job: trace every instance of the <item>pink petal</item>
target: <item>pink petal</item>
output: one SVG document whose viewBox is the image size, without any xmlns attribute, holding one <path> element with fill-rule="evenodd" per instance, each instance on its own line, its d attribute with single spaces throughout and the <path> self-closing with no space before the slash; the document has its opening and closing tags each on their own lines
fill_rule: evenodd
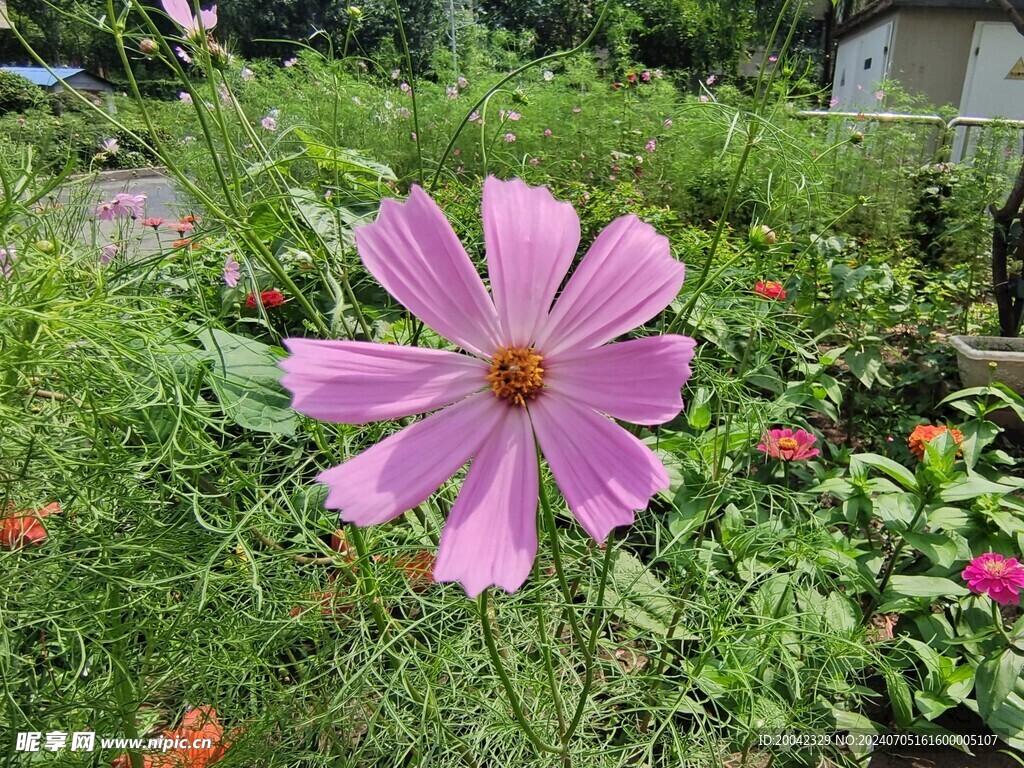
<svg viewBox="0 0 1024 768">
<path fill-rule="evenodd" d="M 641 338 L 590 349 L 569 351 L 543 363 L 545 384 L 552 390 L 574 401 L 619 419 L 641 424 L 665 423 L 678 415 L 683 406 L 680 390 L 691 374 L 689 365 L 694 353 L 695 340 L 684 336 L 668 335 Z"/>
<path fill-rule="evenodd" d="M 569 507 L 590 536 L 599 542 L 603 542 L 614 527 L 631 524 L 634 518 L 633 512 L 646 507 L 651 496 L 669 485 L 667 471 L 654 454 L 636 438 L 608 419 L 551 390 L 545 390 L 529 407 L 537 440 Z"/>
<path fill-rule="evenodd" d="M 507 406 L 497 401 L 489 391 L 461 401 L 406 428 L 340 465 L 322 472 L 316 480 L 330 486 L 325 508 L 341 510 L 341 520 L 363 526 L 385 522 L 423 502 L 475 454 L 485 440 L 492 436 Z"/>
<path fill-rule="evenodd" d="M 520 180 L 500 181 L 491 175 L 484 183 L 482 210 L 489 278 L 502 330 L 502 340 L 507 344 L 527 347 L 546 318 L 557 291 L 575 256 L 580 240 L 580 222 L 571 204 L 556 201 L 546 187 L 530 187 Z"/>
<path fill-rule="evenodd" d="M 209 31 L 215 28 L 218 20 L 217 11 L 217 6 L 215 5 L 210 8 L 200 11 L 200 19 L 204 30 Z"/>
<path fill-rule="evenodd" d="M 509 592 L 517 590 L 528 577 L 537 553 L 538 462 L 530 419 L 525 409 L 517 407 L 505 407 L 504 420 L 483 445 L 473 462 L 454 506 L 445 524 L 434 568 L 435 580 L 445 582 L 460 581 L 470 597 L 475 597 L 492 583 Z"/>
<path fill-rule="evenodd" d="M 553 357 L 564 350 L 596 347 L 640 325 L 658 314 L 679 293 L 686 269 L 672 257 L 668 239 L 633 215 L 618 218 L 601 232 L 560 295 L 547 321 L 539 331 L 535 345 L 547 357 Z"/>
<path fill-rule="evenodd" d="M 393 297 L 435 331 L 459 346 L 483 356 L 489 356 L 500 346 L 496 311 L 480 278 L 452 228 L 439 208 L 420 187 L 414 186 L 406 203 L 384 199 L 377 222 L 356 228 L 355 235 L 358 249 L 365 266 Z"/>
<path fill-rule="evenodd" d="M 293 409 L 316 419 L 344 423 L 360 423 L 399 418 L 432 410 L 455 402 L 486 387 L 487 364 L 471 356 L 440 350 L 361 342 L 290 338 L 283 342 L 292 355 L 280 363 L 286 373 L 281 383 L 293 393 Z"/>
<path fill-rule="evenodd" d="M 195 29 L 195 23 L 191 6 L 187 0 L 162 0 L 162 4 L 164 9 L 167 14 L 174 22 L 187 31 L 191 31 Z"/>
</svg>

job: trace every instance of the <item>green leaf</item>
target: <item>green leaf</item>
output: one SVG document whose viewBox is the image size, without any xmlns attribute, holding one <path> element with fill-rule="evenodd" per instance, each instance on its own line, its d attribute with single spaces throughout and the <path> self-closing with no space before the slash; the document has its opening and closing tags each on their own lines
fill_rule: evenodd
<svg viewBox="0 0 1024 768">
<path fill-rule="evenodd" d="M 637 557 L 625 550 L 620 549 L 612 555 L 608 584 L 606 588 L 606 599 L 610 611 L 626 621 L 639 627 L 653 631 L 662 637 L 667 635 L 675 614 L 675 607 L 664 584 L 653 575 Z M 678 630 L 675 636 L 682 637 Z"/>
<path fill-rule="evenodd" d="M 918 489 L 917 481 L 913 473 L 902 465 L 887 457 L 871 453 L 853 455 L 850 460 L 851 472 L 854 472 L 854 465 L 866 465 L 874 468 L 884 473 L 907 489 L 913 491 Z"/>
<path fill-rule="evenodd" d="M 203 328 L 196 333 L 196 337 L 206 350 L 205 358 L 211 363 L 208 379 L 226 415 L 241 427 L 264 433 L 291 435 L 295 433 L 296 417 L 290 406 L 290 397 L 281 387 L 279 382 L 283 373 L 277 364 L 280 358 L 269 346 L 249 338 L 217 329 Z"/>
<path fill-rule="evenodd" d="M 909 685 L 903 675 L 897 670 L 886 668 L 885 675 L 886 685 L 894 716 L 897 725 L 903 728 L 910 726 L 914 718 L 912 694 Z"/>
<path fill-rule="evenodd" d="M 893 576 L 886 591 L 886 596 L 890 599 L 900 596 L 936 598 L 954 595 L 961 596 L 969 594 L 969 590 L 963 586 L 947 578 L 924 576 L 910 576 L 899 575 Z"/>
<path fill-rule="evenodd" d="M 1005 647 L 994 656 L 986 659 L 975 670 L 975 690 L 979 713 L 987 722 L 992 717 L 999 705 L 1003 703 L 1019 681 L 1024 665 L 1024 657 Z"/>
<path fill-rule="evenodd" d="M 972 500 L 984 494 L 996 494 L 1001 495 L 1016 491 L 1015 486 L 993 482 L 977 475 L 963 476 L 946 486 L 940 491 L 939 498 L 945 502 Z"/>
<path fill-rule="evenodd" d="M 317 141 L 309 134 L 299 129 L 295 129 L 295 134 L 306 144 L 308 155 L 323 169 L 366 176 L 376 179 L 394 182 L 398 179 L 390 167 L 370 159 L 355 150 L 328 146 Z"/>
<path fill-rule="evenodd" d="M 909 544 L 922 553 L 934 564 L 944 568 L 950 567 L 958 558 L 959 549 L 956 543 L 947 536 L 939 533 L 904 532 L 903 536 Z"/>
</svg>

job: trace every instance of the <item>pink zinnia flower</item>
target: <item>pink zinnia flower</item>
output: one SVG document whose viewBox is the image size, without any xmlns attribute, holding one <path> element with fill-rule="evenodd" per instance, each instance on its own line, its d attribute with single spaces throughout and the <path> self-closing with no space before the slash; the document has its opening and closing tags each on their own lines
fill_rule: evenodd
<svg viewBox="0 0 1024 768">
<path fill-rule="evenodd" d="M 811 447 L 816 441 L 816 437 L 802 429 L 794 430 L 788 428 L 768 430 L 763 437 L 763 442 L 756 448 L 771 457 L 787 461 L 810 459 L 820 454 L 820 450 Z"/>
<path fill-rule="evenodd" d="M 559 293 L 580 242 L 580 222 L 571 204 L 556 201 L 547 188 L 487 178 L 483 193 L 483 230 L 491 289 L 489 293 L 443 212 L 418 185 L 405 203 L 384 199 L 377 222 L 355 229 L 357 247 L 366 269 L 407 309 L 464 352 L 353 341 L 286 339 L 283 385 L 293 393 L 293 408 L 316 419 L 355 424 L 433 413 L 317 478 L 329 487 L 325 507 L 341 510 L 341 520 L 365 526 L 387 522 L 424 501 L 469 460 L 473 461 L 444 529 L 433 574 L 435 581 L 461 583 L 472 597 L 493 583 L 511 593 L 525 582 L 537 554 L 538 445 L 574 516 L 593 539 L 603 542 L 614 527 L 633 523 L 634 513 L 669 482 L 665 468 L 650 448 L 610 419 L 657 425 L 676 417 L 682 406 L 679 390 L 689 376 L 694 340 L 671 334 L 607 343 L 658 315 L 681 289 L 685 268 L 672 257 L 668 240 L 634 215 L 618 218 L 601 233 Z"/>
<path fill-rule="evenodd" d="M 208 32 L 217 26 L 217 6 L 215 5 L 208 9 L 201 9 L 198 19 L 192 14 L 192 4 L 187 0 L 162 0 L 163 7 L 168 16 L 185 31 L 188 36 L 194 36 L 200 34 L 200 25 L 203 30 Z"/>
<path fill-rule="evenodd" d="M 1019 604 L 1019 590 L 1024 587 L 1024 567 L 1014 558 L 1004 559 L 1003 555 L 989 552 L 981 555 L 972 560 L 962 573 L 962 577 L 968 584 L 969 589 L 976 594 L 985 594 L 999 604 Z"/>
<path fill-rule="evenodd" d="M 237 286 L 240 276 L 240 265 L 233 257 L 229 255 L 224 263 L 223 272 L 223 280 L 227 286 L 233 288 Z"/>
<path fill-rule="evenodd" d="M 141 221 L 141 224 L 146 227 L 150 227 L 156 230 L 165 223 L 165 219 L 161 217 L 153 217 L 149 218 L 146 218 Z"/>
</svg>

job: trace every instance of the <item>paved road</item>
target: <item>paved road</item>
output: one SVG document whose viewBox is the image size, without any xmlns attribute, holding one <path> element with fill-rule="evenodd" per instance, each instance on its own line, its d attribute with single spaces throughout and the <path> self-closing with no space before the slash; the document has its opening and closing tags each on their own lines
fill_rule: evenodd
<svg viewBox="0 0 1024 768">
<path fill-rule="evenodd" d="M 87 199 L 90 211 L 103 202 L 112 200 L 117 193 L 146 194 L 145 217 L 163 218 L 172 223 L 189 212 L 182 205 L 170 179 L 158 172 L 144 170 L 137 174 L 122 171 L 102 174 L 94 184 Z M 153 229 L 136 226 L 131 230 L 134 235 L 142 234 L 141 252 L 145 253 L 158 248 L 158 239 Z M 124 223 L 116 220 L 112 222 L 98 222 L 99 239 L 106 241 L 115 240 L 120 237 L 119 229 Z M 178 236 L 171 229 L 161 238 L 165 246 Z M 91 238 L 91 233 L 87 229 L 86 236 Z"/>
</svg>

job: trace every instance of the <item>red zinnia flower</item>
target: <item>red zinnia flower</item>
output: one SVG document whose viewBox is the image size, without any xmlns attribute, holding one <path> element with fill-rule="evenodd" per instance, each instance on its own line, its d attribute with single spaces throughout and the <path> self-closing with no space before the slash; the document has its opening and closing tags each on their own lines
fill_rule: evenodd
<svg viewBox="0 0 1024 768">
<path fill-rule="evenodd" d="M 786 297 L 786 293 L 781 283 L 769 281 L 768 282 L 758 281 L 754 287 L 754 292 L 768 299 L 775 300 L 784 300 Z"/>
<path fill-rule="evenodd" d="M 925 424 L 916 426 L 908 438 L 908 445 L 912 453 L 920 460 L 924 460 L 925 450 L 925 445 L 938 436 L 948 431 L 957 445 L 963 442 L 965 436 L 957 429 L 950 429 L 943 425 L 935 425 Z"/>
<path fill-rule="evenodd" d="M 1024 587 L 1024 567 L 1014 558 L 1004 559 L 1003 555 L 989 552 L 981 555 L 972 560 L 962 573 L 962 577 L 968 584 L 969 589 L 976 594 L 985 594 L 999 604 L 1019 604 L 1019 590 Z"/>
<path fill-rule="evenodd" d="M 42 518 L 54 514 L 58 514 L 62 511 L 59 503 L 53 502 L 38 510 L 17 512 L 0 518 L 0 547 L 10 550 L 16 549 L 28 544 L 38 545 L 47 538 L 47 532 L 42 523 Z M 13 510 L 14 504 L 8 504 L 8 510 Z"/>
<path fill-rule="evenodd" d="M 266 308 L 273 308 L 285 304 L 286 300 L 283 294 L 277 289 L 271 289 L 271 290 L 260 292 L 258 302 Z M 257 306 L 257 297 L 253 292 L 247 296 L 245 304 L 248 309 L 255 309 Z"/>
</svg>

